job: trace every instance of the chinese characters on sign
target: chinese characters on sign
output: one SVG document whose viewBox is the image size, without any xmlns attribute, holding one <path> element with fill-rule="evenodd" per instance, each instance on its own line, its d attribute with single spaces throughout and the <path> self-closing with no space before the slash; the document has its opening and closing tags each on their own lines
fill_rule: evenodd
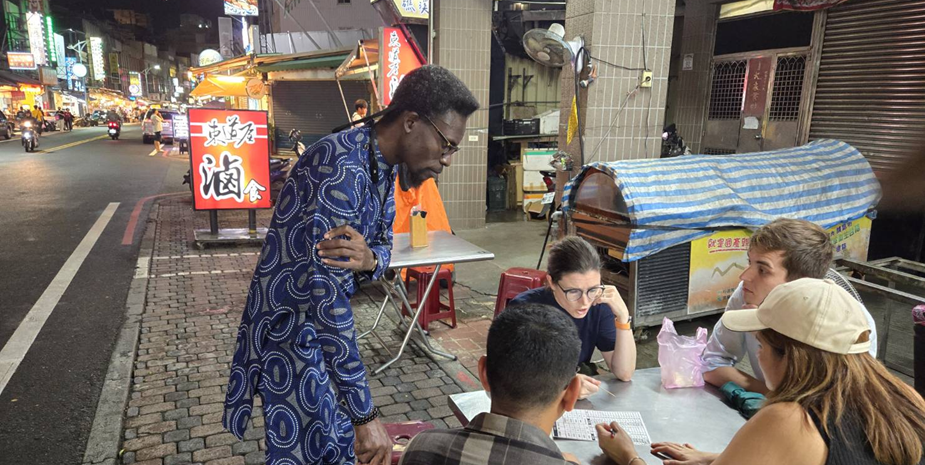
<svg viewBox="0 0 925 465">
<path fill-rule="evenodd" d="M 103 42 L 101 38 L 97 37 L 91 37 L 90 39 L 93 74 L 94 79 L 98 81 L 104 80 L 106 76 L 104 64 L 103 51 Z"/>
<path fill-rule="evenodd" d="M 692 314 L 724 308 L 729 298 L 739 282 L 739 277 L 748 265 L 747 254 L 751 232 L 745 229 L 716 232 L 710 236 L 692 241 L 691 249 L 688 302 L 688 312 Z"/>
<path fill-rule="evenodd" d="M 847 0 L 774 0 L 773 10 L 780 10 L 809 11 L 824 9 L 837 5 L 846 1 Z"/>
<path fill-rule="evenodd" d="M 412 18 L 421 19 L 428 19 L 429 15 L 429 0 L 392 0 L 399 15 L 404 19 Z"/>
<path fill-rule="evenodd" d="M 195 210 L 270 208 L 269 148 L 267 114 L 260 111 L 191 109 L 188 113 Z"/>
<path fill-rule="evenodd" d="M 400 28 L 383 28 L 380 43 L 384 45 L 384 49 L 379 56 L 381 70 L 386 70 L 380 76 L 379 88 L 383 106 L 388 106 L 391 102 L 393 96 L 404 76 L 422 65 L 408 40 Z"/>
<path fill-rule="evenodd" d="M 745 99 L 742 116 L 747 117 L 752 116 L 763 120 L 767 103 L 768 83 L 773 62 L 770 56 L 765 57 L 756 57 L 748 60 L 747 71 L 745 95 Z"/>
<path fill-rule="evenodd" d="M 129 72 L 129 80 L 130 84 L 129 89 L 131 96 L 138 97 L 142 95 L 141 80 L 140 73 L 136 72 Z"/>
<path fill-rule="evenodd" d="M 33 70 L 37 69 L 36 63 L 32 54 L 24 52 L 7 52 L 9 68 L 15 70 Z"/>
<path fill-rule="evenodd" d="M 213 119 L 207 125 L 205 147 L 221 146 L 226 147 L 232 143 L 236 149 L 245 144 L 255 144 L 256 129 L 252 121 L 242 125 L 238 115 L 228 116 L 225 124 L 220 124 L 217 119 Z"/>
<path fill-rule="evenodd" d="M 31 12 L 27 14 L 27 23 L 30 48 L 36 65 L 43 65 L 47 64 L 46 48 L 45 43 L 44 18 L 42 14 Z"/>
<path fill-rule="evenodd" d="M 232 16 L 258 16 L 259 14 L 258 4 L 257 0 L 224 0 L 224 7 L 225 15 Z"/>
<path fill-rule="evenodd" d="M 400 55 L 401 45 L 397 31 L 393 30 L 390 34 L 389 38 L 388 69 L 386 76 L 388 83 L 388 91 L 389 101 L 393 98 L 399 84 L 399 69 L 401 62 Z"/>
</svg>

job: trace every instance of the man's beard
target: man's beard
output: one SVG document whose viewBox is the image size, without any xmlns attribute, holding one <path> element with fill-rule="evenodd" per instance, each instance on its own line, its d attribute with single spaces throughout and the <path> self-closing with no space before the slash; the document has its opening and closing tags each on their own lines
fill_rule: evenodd
<svg viewBox="0 0 925 465">
<path fill-rule="evenodd" d="M 422 174 L 411 171 L 407 164 L 403 163 L 399 165 L 399 174 L 400 186 L 403 191 L 407 191 L 411 188 L 419 188 L 428 178 L 427 176 Z"/>
</svg>

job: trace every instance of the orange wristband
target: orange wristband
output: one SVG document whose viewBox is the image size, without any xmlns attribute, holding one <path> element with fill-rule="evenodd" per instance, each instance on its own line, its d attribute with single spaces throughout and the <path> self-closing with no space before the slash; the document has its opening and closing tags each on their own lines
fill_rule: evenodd
<svg viewBox="0 0 925 465">
<path fill-rule="evenodd" d="M 615 325 L 616 329 L 625 330 L 631 330 L 631 324 L 629 321 L 625 323 L 619 323 L 615 317 Z"/>
</svg>

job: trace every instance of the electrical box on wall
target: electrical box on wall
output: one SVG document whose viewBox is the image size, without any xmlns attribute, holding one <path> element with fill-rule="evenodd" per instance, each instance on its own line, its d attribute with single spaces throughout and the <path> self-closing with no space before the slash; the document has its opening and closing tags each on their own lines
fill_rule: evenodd
<svg viewBox="0 0 925 465">
<path fill-rule="evenodd" d="M 640 87 L 648 88 L 652 87 L 653 71 L 643 71 L 641 79 Z"/>
</svg>

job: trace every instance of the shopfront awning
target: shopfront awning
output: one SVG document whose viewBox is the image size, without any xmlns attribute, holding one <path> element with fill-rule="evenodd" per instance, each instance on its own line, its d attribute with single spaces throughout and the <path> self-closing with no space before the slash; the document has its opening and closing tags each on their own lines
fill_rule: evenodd
<svg viewBox="0 0 925 465">
<path fill-rule="evenodd" d="M 204 97 L 208 96 L 225 97 L 247 97 L 246 84 L 248 77 L 241 75 L 228 76 L 222 75 L 208 75 L 204 80 L 200 82 L 194 90 L 190 94 L 191 97 Z"/>
<path fill-rule="evenodd" d="M 341 64 L 348 55 L 346 54 L 328 55 L 327 56 L 297 59 L 259 66 L 255 67 L 257 71 L 263 73 L 286 71 L 298 71 L 325 68 L 334 68 Z"/>
<path fill-rule="evenodd" d="M 30 77 L 5 70 L 0 70 L 0 85 L 6 85 L 17 86 L 21 85 L 36 86 L 43 86 L 43 84 L 39 81 Z"/>
<path fill-rule="evenodd" d="M 379 43 L 378 39 L 361 40 L 350 54 L 340 65 L 335 72 L 336 79 L 350 79 L 351 76 L 356 76 L 360 79 L 368 79 L 370 71 L 374 73 L 378 70 L 379 48 Z"/>
</svg>

